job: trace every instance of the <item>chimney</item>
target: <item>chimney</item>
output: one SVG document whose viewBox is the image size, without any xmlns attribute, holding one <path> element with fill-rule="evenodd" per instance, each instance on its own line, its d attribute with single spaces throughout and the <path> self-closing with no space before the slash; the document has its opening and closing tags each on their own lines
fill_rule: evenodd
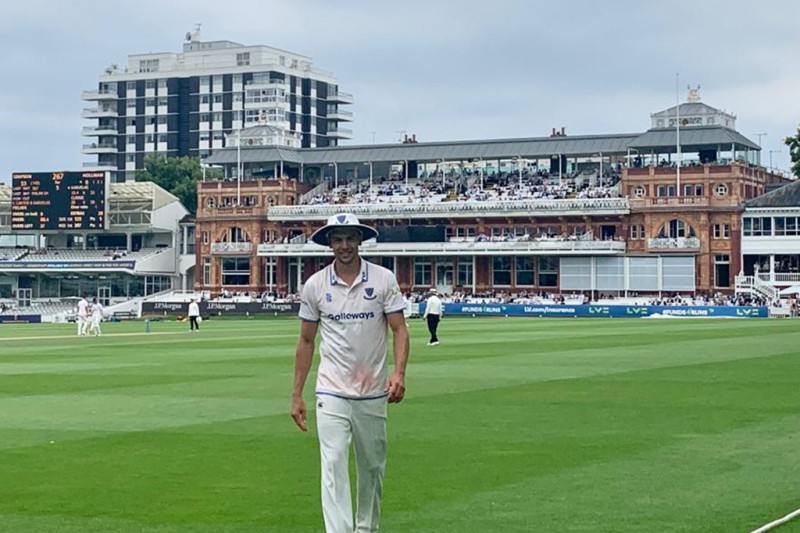
<svg viewBox="0 0 800 533">
<path fill-rule="evenodd" d="M 556 128 L 554 127 L 552 128 L 551 137 L 555 137 L 556 135 Z"/>
<path fill-rule="evenodd" d="M 561 129 L 561 136 L 565 136 L 565 127 L 562 126 Z"/>
</svg>

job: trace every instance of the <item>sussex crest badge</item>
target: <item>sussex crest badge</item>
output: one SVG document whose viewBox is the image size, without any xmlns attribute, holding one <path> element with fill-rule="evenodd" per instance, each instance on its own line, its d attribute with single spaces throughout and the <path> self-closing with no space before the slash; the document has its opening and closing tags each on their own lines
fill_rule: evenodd
<svg viewBox="0 0 800 533">
<path fill-rule="evenodd" d="M 337 220 L 340 224 L 344 224 L 347 218 L 346 215 L 342 214 L 341 215 L 337 215 Z"/>
<path fill-rule="evenodd" d="M 374 300 L 377 296 L 375 293 L 374 288 L 370 287 L 366 288 L 365 287 L 364 295 L 364 299 L 367 300 Z"/>
</svg>

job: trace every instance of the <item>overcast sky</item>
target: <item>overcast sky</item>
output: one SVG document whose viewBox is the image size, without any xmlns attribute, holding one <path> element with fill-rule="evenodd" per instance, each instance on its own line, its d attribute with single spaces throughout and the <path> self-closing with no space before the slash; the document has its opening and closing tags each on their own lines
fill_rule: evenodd
<svg viewBox="0 0 800 533">
<path fill-rule="evenodd" d="M 81 155 L 81 144 L 95 140 L 80 136 L 80 129 L 97 123 L 80 118 L 82 108 L 95 105 L 81 100 L 81 91 L 96 88 L 99 74 L 113 62 L 125 66 L 129 53 L 180 52 L 185 33 L 202 23 L 202 40 L 229 40 L 248 45 L 264 44 L 311 56 L 315 67 L 336 74 L 341 90 L 355 94 L 353 138 L 348 144 L 397 142 L 403 129 L 421 141 L 547 136 L 553 127 L 565 127 L 568 135 L 642 132 L 650 127 L 650 114 L 675 104 L 677 73 L 682 101 L 687 85 L 700 85 L 702 101 L 738 115 L 737 130 L 757 143 L 762 132 L 763 162 L 768 163 L 770 149 L 775 167 L 788 168 L 788 152 L 781 139 L 796 132 L 800 119 L 800 4 L 797 0 L 619 1 L 579 0 L 242 0 L 230 2 L 199 0 L 140 0 L 136 2 L 30 0 L 0 5 L 0 69 L 0 180 L 8 183 L 12 171 L 72 170 L 95 158 Z"/>
</svg>

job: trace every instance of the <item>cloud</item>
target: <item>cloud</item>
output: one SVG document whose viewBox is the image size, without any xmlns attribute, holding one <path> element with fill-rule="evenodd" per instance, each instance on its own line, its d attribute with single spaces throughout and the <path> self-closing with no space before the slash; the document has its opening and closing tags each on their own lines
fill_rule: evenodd
<svg viewBox="0 0 800 533">
<path fill-rule="evenodd" d="M 94 88 L 103 69 L 111 63 L 125 64 L 128 54 L 181 50 L 184 34 L 202 22 L 202 39 L 269 45 L 310 56 L 317 68 L 335 73 L 343 90 L 355 94 L 354 142 L 367 143 L 372 141 L 395 142 L 401 129 L 417 133 L 420 140 L 435 140 L 548 135 L 551 128 L 565 126 L 571 134 L 634 132 L 649 128 L 649 114 L 674 104 L 677 72 L 681 95 L 687 84 L 699 84 L 705 102 L 738 114 L 741 133 L 768 132 L 764 145 L 776 149 L 780 138 L 794 132 L 800 119 L 798 104 L 796 1 L 775 0 L 761 7 L 742 0 L 673 1 L 513 0 L 407 0 L 403 3 L 362 0 L 239 0 L 233 9 L 209 0 L 142 1 L 114 6 L 99 0 L 6 2 L 0 9 L 0 43 L 8 53 L 0 57 L 4 78 L 0 108 L 0 180 L 12 170 L 31 165 L 58 168 L 80 165 L 82 139 L 80 112 L 91 104 L 80 101 L 81 90 Z"/>
</svg>

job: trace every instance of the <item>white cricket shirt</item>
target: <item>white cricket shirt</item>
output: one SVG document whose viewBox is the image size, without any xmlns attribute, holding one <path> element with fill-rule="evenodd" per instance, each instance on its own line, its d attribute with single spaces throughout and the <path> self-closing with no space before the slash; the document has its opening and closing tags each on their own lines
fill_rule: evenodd
<svg viewBox="0 0 800 533">
<path fill-rule="evenodd" d="M 85 299 L 81 299 L 78 303 L 77 306 L 78 310 L 77 312 L 78 316 L 83 317 L 87 317 L 88 315 L 89 302 Z"/>
<path fill-rule="evenodd" d="M 384 389 L 388 375 L 387 349 L 388 339 L 388 324 L 385 315 L 403 311 L 405 305 L 394 274 L 389 270 L 361 258 L 361 273 L 349 288 L 336 274 L 332 264 L 311 276 L 303 289 L 298 317 L 306 321 L 319 322 L 320 336 L 320 360 L 316 388 L 317 393 L 355 399 L 375 398 L 385 396 Z"/>
<path fill-rule="evenodd" d="M 431 295 L 426 301 L 426 309 L 424 314 L 425 316 L 432 315 L 442 315 L 442 302 L 440 298 L 435 295 Z"/>
</svg>

